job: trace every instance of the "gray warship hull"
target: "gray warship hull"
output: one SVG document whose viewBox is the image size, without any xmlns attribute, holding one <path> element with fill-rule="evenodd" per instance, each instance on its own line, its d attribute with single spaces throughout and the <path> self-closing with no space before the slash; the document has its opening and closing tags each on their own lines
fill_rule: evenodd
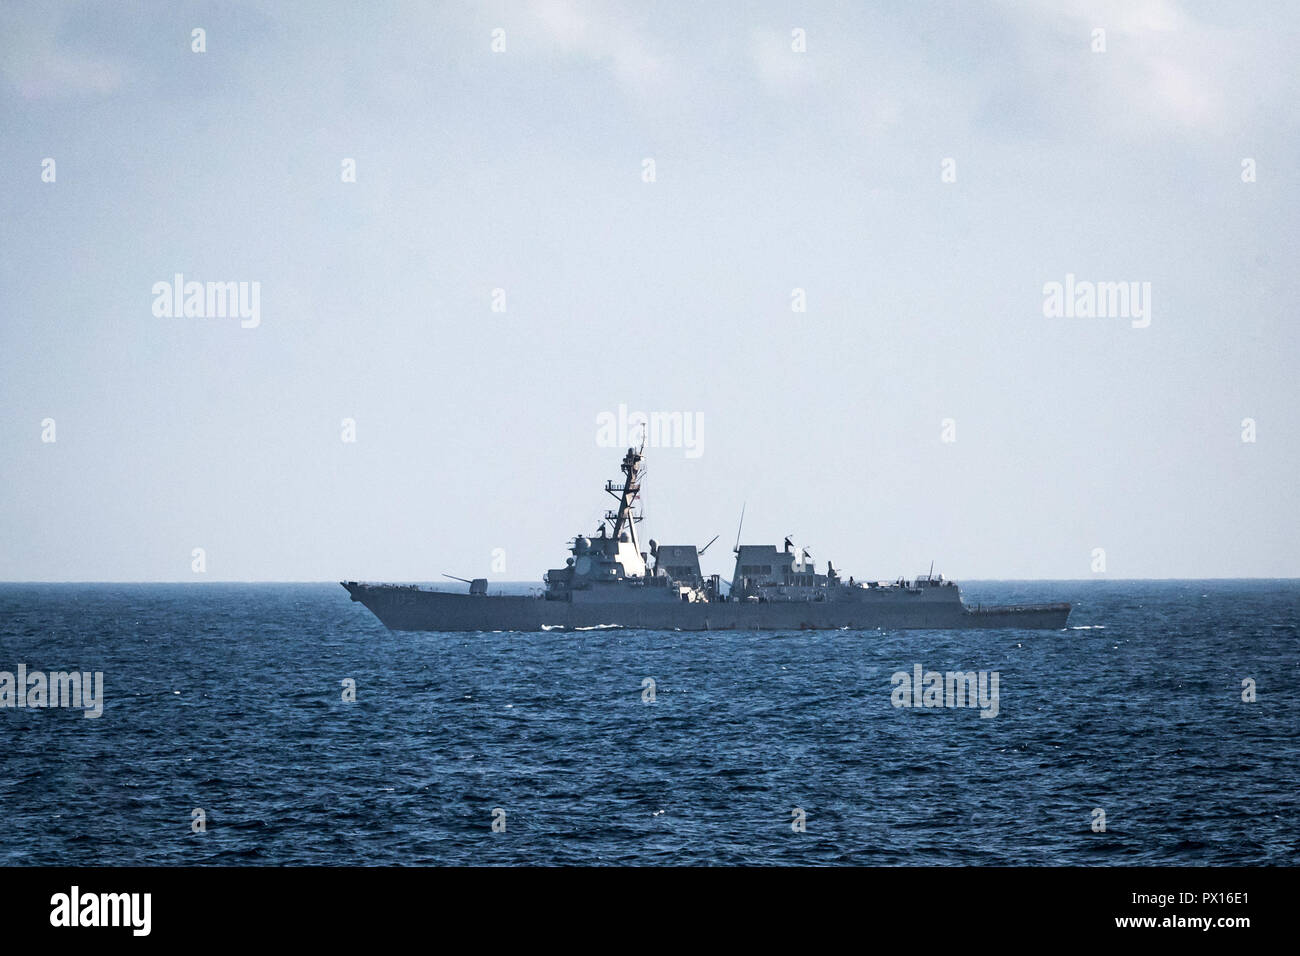
<svg viewBox="0 0 1300 956">
<path fill-rule="evenodd" d="M 788 535 L 782 547 L 741 543 L 744 507 L 737 533 L 733 579 L 724 592 L 720 574 L 704 575 L 699 561 L 718 536 L 700 548 L 690 544 L 660 545 L 652 538 L 642 551 L 637 526 L 643 516 L 636 512 L 643 475 L 644 439 L 640 450 L 629 446 L 621 464 L 622 482 L 607 481 L 604 491 L 619 503 L 605 514 L 595 534 L 574 536 L 565 566 L 548 570 L 543 577 L 545 592 L 534 596 L 488 594 L 488 579 L 443 575 L 469 585 L 469 594 L 405 585 L 341 581 L 353 600 L 362 603 L 390 630 L 441 632 L 584 630 L 610 627 L 690 631 L 735 630 L 753 631 L 875 629 L 1064 628 L 1071 608 L 1069 604 L 985 607 L 964 605 L 957 584 L 929 571 L 910 580 L 860 582 L 835 570 L 829 559 L 820 573 L 807 548 L 797 549 Z"/>
<path fill-rule="evenodd" d="M 550 600 L 545 597 L 454 593 L 406 585 L 342 582 L 354 601 L 362 603 L 391 631 L 462 632 L 580 630 L 612 627 L 688 631 L 735 630 L 772 631 L 820 629 L 1064 629 L 1071 608 L 1068 603 L 1019 606 L 966 606 L 953 588 L 901 588 L 863 589 L 842 600 L 722 601 L 691 603 L 675 600 L 582 599 L 576 594 L 568 600 Z"/>
</svg>

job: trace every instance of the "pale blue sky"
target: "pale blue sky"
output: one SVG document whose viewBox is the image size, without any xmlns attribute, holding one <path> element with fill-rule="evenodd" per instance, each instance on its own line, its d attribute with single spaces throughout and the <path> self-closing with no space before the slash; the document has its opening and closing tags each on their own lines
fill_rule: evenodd
<svg viewBox="0 0 1300 956">
<path fill-rule="evenodd" d="M 955 578 L 1091 577 L 1092 549 L 1105 548 L 1109 577 L 1300 576 L 1297 415 L 1297 49 L 1300 9 L 1290 4 L 1114 3 L 771 4 L 5 4 L 0 23 L 0 580 L 192 580 L 191 549 L 206 548 L 208 580 L 435 579 L 440 572 L 488 575 L 493 547 L 506 548 L 506 580 L 532 580 L 563 561 L 565 538 L 594 529 L 621 453 L 596 445 L 596 417 L 619 406 L 699 415 L 703 454 L 650 448 L 644 533 L 666 543 L 732 540 L 742 500 L 749 543 L 794 538 L 858 577 L 891 578 L 929 565 Z M 180 272 L 193 279 L 261 282 L 261 323 L 153 316 L 151 286 Z M 1085 279 L 1152 283 L 1152 323 L 1043 317 L 1044 283 Z M 720 543 L 705 564 L 730 576 L 730 550 Z M 791 313 L 792 288 L 807 289 L 808 312 Z M 356 158 L 357 183 L 339 181 L 343 158 Z M 192 28 L 206 29 L 207 53 L 190 52 Z M 357 442 L 340 441 L 341 419 L 356 419 Z M 492 289 L 506 289 L 507 312 L 490 311 Z M 957 182 L 940 181 L 943 158 L 956 159 Z M 42 419 L 56 419 L 57 442 L 41 442 Z M 940 442 L 942 419 L 955 419 L 957 442 Z M 57 181 L 41 182 L 43 158 L 56 159 Z M 1093 28 L 1106 29 L 1106 53 L 1091 51 Z M 806 30 L 807 52 L 791 51 L 792 29 Z M 1245 417 L 1257 421 L 1258 441 L 1241 442 Z M 1256 160 L 1257 182 L 1241 182 L 1245 157 Z M 642 182 L 643 158 L 656 160 L 656 182 Z M 493 29 L 505 29 L 506 52 L 491 51 Z"/>
</svg>

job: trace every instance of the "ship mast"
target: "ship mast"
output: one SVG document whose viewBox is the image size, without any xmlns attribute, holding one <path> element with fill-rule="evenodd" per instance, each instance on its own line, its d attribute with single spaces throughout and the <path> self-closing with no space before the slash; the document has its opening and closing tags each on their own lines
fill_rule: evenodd
<svg viewBox="0 0 1300 956">
<path fill-rule="evenodd" d="M 628 448 L 627 453 L 621 464 L 621 469 L 625 477 L 622 487 L 616 488 L 613 481 L 607 481 L 605 491 L 620 501 L 617 510 L 606 513 L 607 520 L 613 521 L 613 538 L 617 542 L 621 533 L 626 529 L 635 552 L 639 554 L 640 548 L 636 533 L 636 522 L 640 520 L 632 511 L 633 506 L 639 495 L 640 489 L 640 481 L 644 471 L 641 466 L 644 443 L 643 437 L 640 449 Z"/>
</svg>

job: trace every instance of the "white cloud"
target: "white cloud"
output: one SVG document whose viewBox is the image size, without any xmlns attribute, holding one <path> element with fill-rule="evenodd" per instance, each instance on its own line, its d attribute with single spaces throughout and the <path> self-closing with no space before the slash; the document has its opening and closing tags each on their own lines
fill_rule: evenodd
<svg viewBox="0 0 1300 956">
<path fill-rule="evenodd" d="M 1153 127 L 1205 133 L 1221 132 L 1241 118 L 1232 104 L 1249 98 L 1248 90 L 1234 89 L 1232 80 L 1260 56 L 1259 34 L 1246 29 L 1230 29 L 1197 20 L 1172 0 L 1077 0 L 1064 5 L 1048 0 L 1008 5 L 1008 13 L 1022 20 L 1025 57 L 1043 77 L 1056 75 L 1065 88 L 1060 93 L 1092 111 L 1101 126 L 1143 133 Z M 1093 29 L 1106 30 L 1106 53 L 1093 53 L 1090 46 Z M 1075 43 L 1078 55 L 1062 58 L 1061 49 Z"/>
<path fill-rule="evenodd" d="M 25 100 L 37 100 L 86 95 L 108 95 L 120 89 L 127 80 L 126 67 L 118 60 L 85 53 L 69 48 L 57 40 L 63 22 L 50 14 L 23 16 L 19 9 L 11 8 L 0 26 L 0 70 L 8 84 Z"/>
<path fill-rule="evenodd" d="M 813 78 L 812 67 L 817 61 L 806 53 L 797 53 L 792 50 L 790 36 L 779 31 L 754 29 L 751 33 L 749 47 L 750 56 L 759 78 L 769 90 L 782 94 L 799 90 L 809 85 Z"/>
<path fill-rule="evenodd" d="M 611 16 L 612 9 L 601 5 L 588 5 L 582 8 L 570 0 L 533 0 L 528 9 L 540 28 L 562 53 L 591 61 L 606 66 L 624 87 L 639 94 L 650 92 L 662 93 L 664 84 L 669 78 L 669 62 L 663 54 L 653 49 L 654 43 L 645 32 L 638 29 L 624 16 Z"/>
</svg>

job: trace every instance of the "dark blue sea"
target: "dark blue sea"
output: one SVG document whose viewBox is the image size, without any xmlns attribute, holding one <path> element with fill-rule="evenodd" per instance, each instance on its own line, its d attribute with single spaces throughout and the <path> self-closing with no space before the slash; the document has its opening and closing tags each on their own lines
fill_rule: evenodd
<svg viewBox="0 0 1300 956">
<path fill-rule="evenodd" d="M 391 634 L 337 585 L 0 585 L 0 671 L 103 671 L 103 716 L 90 720 L 74 709 L 0 708 L 0 860 L 9 865 L 214 864 L 1296 864 L 1300 855 L 1300 581 L 979 582 L 963 586 L 968 602 L 1072 601 L 1071 630 L 692 633 L 608 630 L 573 633 Z M 891 674 L 923 669 L 999 672 L 999 709 L 992 719 L 973 708 L 895 708 Z M 191 832 L 195 808 L 204 810 L 207 832 Z M 643 701 L 644 679 L 655 681 L 655 701 Z M 348 679 L 355 681 L 356 702 L 341 699 Z M 792 828 L 796 808 L 805 814 L 805 832 Z M 1248 678 L 1257 699 L 1242 701 Z"/>
</svg>

